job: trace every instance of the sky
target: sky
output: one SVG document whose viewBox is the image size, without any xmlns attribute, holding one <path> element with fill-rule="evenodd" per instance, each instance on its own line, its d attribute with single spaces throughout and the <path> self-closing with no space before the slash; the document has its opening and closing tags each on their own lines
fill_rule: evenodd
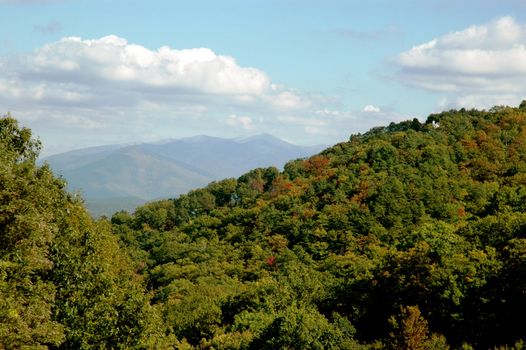
<svg viewBox="0 0 526 350">
<path fill-rule="evenodd" d="M 334 144 L 373 127 L 413 118 L 424 121 L 429 114 L 454 108 L 489 108 L 495 105 L 517 106 L 526 96 L 526 0 L 230 0 L 159 1 L 113 0 L 0 0 L 0 114 L 10 113 L 43 142 L 42 156 L 102 144 L 149 142 L 200 135 L 234 138 L 267 133 L 297 144 Z"/>
</svg>

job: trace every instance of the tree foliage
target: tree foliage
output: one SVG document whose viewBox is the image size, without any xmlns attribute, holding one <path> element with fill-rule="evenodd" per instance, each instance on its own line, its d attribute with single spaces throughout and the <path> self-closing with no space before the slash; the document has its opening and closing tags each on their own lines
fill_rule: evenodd
<svg viewBox="0 0 526 350">
<path fill-rule="evenodd" d="M 128 348 L 161 344 L 160 320 L 150 304 L 140 276 L 134 272 L 132 263 L 119 247 L 118 239 L 112 233 L 110 223 L 93 221 L 78 198 L 66 193 L 63 180 L 55 178 L 47 166 L 36 166 L 35 161 L 38 155 L 39 143 L 32 140 L 29 129 L 19 127 L 15 120 L 7 116 L 0 119 L 0 348 L 10 349 L 29 348 Z"/>
<path fill-rule="evenodd" d="M 520 321 L 526 310 L 526 111 L 522 103 L 519 108 L 496 107 L 486 111 L 460 109 L 431 115 L 424 123 L 414 120 L 378 127 L 336 145 L 311 158 L 290 161 L 281 172 L 277 168 L 255 169 L 236 179 L 225 179 L 176 198 L 149 203 L 132 213 L 118 212 L 109 221 L 90 219 L 79 199 L 65 192 L 63 182 L 55 178 L 46 166 L 34 166 L 39 144 L 11 118 L 1 119 L 0 258 L 0 347 L 101 348 L 256 349 L 376 349 L 523 348 L 526 335 Z"/>
<path fill-rule="evenodd" d="M 113 228 L 142 271 L 172 333 L 188 346 L 202 348 L 364 348 L 443 349 L 470 345 L 478 349 L 515 344 L 526 336 L 519 323 L 526 301 L 522 283 L 526 197 L 526 112 L 522 105 L 518 108 L 504 107 L 483 111 L 462 109 L 431 115 L 424 123 L 414 120 L 372 129 L 365 134 L 353 135 L 348 142 L 338 144 L 311 158 L 289 162 L 281 173 L 276 168 L 256 169 L 238 178 L 216 182 L 175 199 L 148 204 L 131 215 L 122 213 L 113 217 Z"/>
</svg>

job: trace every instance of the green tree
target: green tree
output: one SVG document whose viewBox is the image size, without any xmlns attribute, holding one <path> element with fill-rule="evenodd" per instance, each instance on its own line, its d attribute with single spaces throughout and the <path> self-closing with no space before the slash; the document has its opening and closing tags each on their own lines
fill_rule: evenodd
<svg viewBox="0 0 526 350">
<path fill-rule="evenodd" d="M 159 314 L 149 303 L 149 297 L 145 292 L 142 281 L 134 271 L 129 259 L 123 253 L 107 221 L 94 222 L 79 199 L 66 192 L 64 182 L 54 177 L 48 166 L 36 166 L 35 161 L 38 155 L 39 143 L 32 140 L 30 130 L 19 127 L 15 120 L 7 116 L 0 119 L 0 348 L 12 349 L 25 348 L 129 348 L 134 347 L 151 348 L 169 345 L 172 340 L 165 337 Z"/>
<path fill-rule="evenodd" d="M 15 120 L 8 116 L 0 118 L 0 348 L 12 349 L 26 347 L 41 347 L 60 344 L 64 339 L 63 326 L 52 318 L 52 309 L 55 301 L 56 286 L 46 278 L 53 267 L 53 262 L 49 259 L 50 247 L 58 231 L 58 226 L 54 219 L 56 205 L 64 203 L 66 195 L 63 191 L 63 183 L 55 179 L 48 167 L 35 167 L 35 161 L 39 147 L 38 142 L 32 141 L 30 131 L 25 128 L 20 128 Z"/>
</svg>

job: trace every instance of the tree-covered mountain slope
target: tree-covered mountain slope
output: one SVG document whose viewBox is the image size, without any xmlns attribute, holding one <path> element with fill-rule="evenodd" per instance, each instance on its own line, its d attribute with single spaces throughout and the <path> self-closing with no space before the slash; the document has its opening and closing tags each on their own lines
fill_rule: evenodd
<svg viewBox="0 0 526 350">
<path fill-rule="evenodd" d="M 162 198 L 172 198 L 191 190 L 205 186 L 212 181 L 230 177 L 237 177 L 253 168 L 271 166 L 282 167 L 287 161 L 312 155 L 325 148 L 320 146 L 307 147 L 294 145 L 271 136 L 263 134 L 244 139 L 228 139 L 206 136 L 200 136 L 166 141 L 159 143 L 148 143 L 132 145 L 110 145 L 76 150 L 43 158 L 42 162 L 47 162 L 54 171 L 68 182 L 68 190 L 79 191 L 86 202 L 89 210 L 95 216 L 105 215 L 110 216 L 115 212 L 126 207 L 134 208 L 147 201 Z"/>
<path fill-rule="evenodd" d="M 79 199 L 66 192 L 64 182 L 54 177 L 48 166 L 39 167 L 35 165 L 40 144 L 32 139 L 29 129 L 20 128 L 15 120 L 4 116 L 0 121 L 0 349 L 90 349 L 165 348 L 177 342 L 166 336 L 158 311 L 150 305 L 150 297 L 145 289 L 144 278 L 135 272 L 131 260 L 119 246 L 119 240 L 112 234 L 110 224 L 106 221 L 93 221 Z"/>
<path fill-rule="evenodd" d="M 339 349 L 362 348 L 423 349 L 471 348 L 484 349 L 507 345 L 523 348 L 521 339 L 526 339 L 526 331 L 521 320 L 526 312 L 526 101 L 518 108 L 496 107 L 488 111 L 457 110 L 431 115 L 424 124 L 415 120 L 373 129 L 363 135 L 353 135 L 348 142 L 338 144 L 311 158 L 288 163 L 281 172 L 274 168 L 255 169 L 238 178 L 220 181 L 172 200 L 154 202 L 139 208 L 132 214 L 121 212 L 112 217 L 113 230 L 134 261 L 136 270 L 144 276 L 170 334 L 178 338 L 182 346 L 212 349 Z"/>
</svg>

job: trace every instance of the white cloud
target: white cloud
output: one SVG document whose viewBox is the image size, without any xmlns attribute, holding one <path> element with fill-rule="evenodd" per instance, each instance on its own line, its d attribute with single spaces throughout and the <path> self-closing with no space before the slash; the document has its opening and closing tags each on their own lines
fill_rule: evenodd
<svg viewBox="0 0 526 350">
<path fill-rule="evenodd" d="M 380 108 L 373 105 L 365 105 L 362 111 L 364 112 L 373 113 L 379 113 L 381 111 Z"/>
<path fill-rule="evenodd" d="M 0 88 L 10 102 L 16 101 L 51 106 L 69 105 L 72 101 L 79 104 L 103 107 L 134 107 L 147 101 L 165 104 L 201 104 L 204 99 L 207 105 L 232 106 L 247 108 L 267 109 L 271 112 L 306 110 L 326 101 L 317 96 L 311 96 L 289 88 L 272 84 L 268 76 L 257 68 L 239 66 L 233 57 L 218 54 L 207 48 L 198 48 L 178 50 L 164 46 L 154 51 L 139 45 L 128 43 L 125 39 L 112 35 L 87 41 L 77 37 L 67 37 L 39 48 L 29 54 L 0 57 Z"/>
<path fill-rule="evenodd" d="M 310 102 L 306 99 L 291 91 L 285 91 L 273 96 L 268 100 L 275 106 L 280 109 L 287 109 L 306 108 L 310 106 Z"/>
<path fill-rule="evenodd" d="M 11 103 L 19 102 L 50 106 L 68 105 L 72 102 L 88 106 L 109 107 L 137 106 L 145 102 L 165 104 L 202 104 L 239 106 L 243 108 L 262 108 L 287 111 L 309 108 L 311 104 L 310 97 L 290 89 L 271 84 L 269 77 L 259 69 L 240 66 L 231 56 L 219 55 L 207 48 L 198 48 L 177 50 L 164 46 L 156 50 L 151 50 L 142 46 L 128 43 L 125 39 L 111 35 L 98 39 L 86 40 L 76 37 L 67 37 L 39 48 L 29 54 L 0 57 L 0 87 L 5 99 Z"/>
<path fill-rule="evenodd" d="M 407 85 L 447 95 L 447 99 L 457 104 L 472 107 L 488 107 L 495 103 L 510 101 L 514 104 L 526 95 L 526 86 L 524 82 L 526 78 L 526 24 L 519 23 L 513 17 L 503 17 L 483 25 L 472 26 L 463 30 L 451 33 L 414 47 L 408 51 L 401 53 L 394 62 L 397 69 L 397 78 Z"/>
<path fill-rule="evenodd" d="M 0 108 L 12 111 L 13 115 L 42 138 L 45 155 L 74 148 L 113 143 L 132 143 L 204 134 L 227 137 L 237 137 L 256 132 L 266 132 L 302 144 L 332 144 L 347 139 L 351 133 L 365 131 L 372 126 L 384 125 L 398 117 L 388 111 L 381 111 L 372 105 L 356 112 L 343 111 L 336 97 L 311 94 L 290 87 L 274 84 L 266 73 L 256 68 L 240 66 L 233 57 L 218 54 L 207 48 L 175 49 L 164 46 L 156 50 L 129 43 L 123 38 L 112 35 L 97 39 L 88 40 L 70 36 L 48 44 L 26 54 L 0 56 Z"/>
<path fill-rule="evenodd" d="M 61 83 L 75 84 L 92 88 L 109 87 L 135 91 L 156 93 L 185 92 L 191 94 L 216 94 L 231 95 L 240 94 L 247 95 L 260 94 L 269 89 L 269 78 L 262 72 L 254 68 L 240 67 L 232 57 L 219 55 L 206 48 L 175 50 L 165 46 L 154 51 L 138 45 L 130 44 L 123 38 L 111 35 L 96 40 L 83 40 L 77 37 L 67 37 L 38 49 L 30 55 L 14 58 L 7 62 L 8 67 L 20 78 L 27 81 L 45 81 L 57 85 Z"/>
<path fill-rule="evenodd" d="M 226 124 L 230 126 L 237 127 L 241 127 L 248 130 L 253 128 L 253 122 L 251 118 L 246 116 L 238 116 L 235 114 L 231 114 L 226 120 Z"/>
<path fill-rule="evenodd" d="M 273 83 L 266 73 L 256 68 L 240 66 L 233 57 L 218 54 L 207 48 L 173 49 L 165 46 L 153 49 L 130 43 L 123 38 L 112 35 L 97 39 L 85 39 L 69 37 L 50 43 L 25 54 L 0 56 L 0 107 L 10 111 L 26 125 L 32 128 L 43 140 L 45 149 L 56 151 L 96 144 L 126 142 L 141 142 L 147 134 L 149 140 L 205 134 L 236 137 L 248 130 L 266 132 L 305 143 L 332 143 L 329 138 L 339 141 L 351 132 L 353 126 L 347 124 L 336 131 L 330 130 L 335 125 L 330 121 L 340 118 L 338 110 L 331 107 L 336 99 L 311 94 Z M 317 128 L 316 135 L 309 139 L 305 132 L 312 132 Z M 320 139 L 318 135 L 325 135 L 326 139 Z"/>
<path fill-rule="evenodd" d="M 277 116 L 277 121 L 290 125 L 312 126 L 319 127 L 325 126 L 327 125 L 327 121 L 319 119 L 320 118 L 311 117 L 307 117 L 288 115 L 280 115 L 282 116 Z"/>
</svg>

